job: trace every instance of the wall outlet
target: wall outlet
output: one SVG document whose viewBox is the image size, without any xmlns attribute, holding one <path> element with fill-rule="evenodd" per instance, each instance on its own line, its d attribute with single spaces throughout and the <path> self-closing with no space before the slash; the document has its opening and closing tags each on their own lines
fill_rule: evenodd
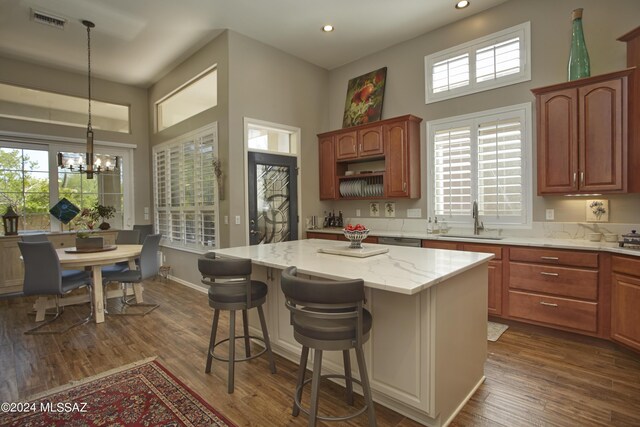
<svg viewBox="0 0 640 427">
<path fill-rule="evenodd" d="M 553 221 L 554 219 L 554 209 L 546 209 L 546 220 Z"/>
<path fill-rule="evenodd" d="M 235 223 L 236 225 L 240 225 L 241 223 L 241 217 L 238 215 L 236 215 L 235 218 Z"/>
<path fill-rule="evenodd" d="M 229 224 L 229 217 L 230 216 L 226 215 L 224 217 L 224 224 L 227 225 Z"/>
<path fill-rule="evenodd" d="M 360 217 L 361 215 L 361 211 L 360 209 L 356 209 L 356 217 Z"/>
</svg>

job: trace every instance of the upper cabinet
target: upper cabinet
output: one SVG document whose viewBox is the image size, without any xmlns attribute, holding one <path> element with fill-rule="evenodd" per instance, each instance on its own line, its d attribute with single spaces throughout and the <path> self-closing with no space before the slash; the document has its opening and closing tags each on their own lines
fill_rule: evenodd
<svg viewBox="0 0 640 427">
<path fill-rule="evenodd" d="M 384 156 L 384 147 L 382 135 L 382 126 L 378 125 L 370 125 L 357 130 L 349 131 L 336 135 L 336 160 L 349 160 L 362 158 L 379 157 Z"/>
<path fill-rule="evenodd" d="M 628 170 L 628 142 L 629 80 L 635 69 L 628 69 L 622 71 L 531 90 L 536 95 L 537 121 L 538 178 L 538 195 L 554 194 L 607 193 L 623 193 L 632 190 L 633 171 Z"/>
<path fill-rule="evenodd" d="M 532 90 L 536 97 L 537 119 L 537 161 L 538 195 L 610 193 L 621 193 L 640 192 L 640 120 L 638 116 L 640 109 L 640 65 L 640 26 L 617 39 L 627 43 L 627 69 L 612 73 L 577 80 Z"/>
<path fill-rule="evenodd" d="M 408 115 L 369 124 L 325 133 L 318 135 L 319 151 L 320 199 L 369 199 L 392 198 L 420 198 L 420 123 L 423 119 Z"/>
</svg>

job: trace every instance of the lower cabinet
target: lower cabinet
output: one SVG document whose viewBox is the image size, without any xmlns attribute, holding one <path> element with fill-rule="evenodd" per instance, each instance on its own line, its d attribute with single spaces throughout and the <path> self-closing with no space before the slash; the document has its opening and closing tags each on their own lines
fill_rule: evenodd
<svg viewBox="0 0 640 427">
<path fill-rule="evenodd" d="M 509 269 L 508 316 L 515 319 L 529 321 L 568 330 L 595 335 L 601 332 L 599 318 L 599 286 L 598 253 L 536 248 L 510 248 Z"/>
<path fill-rule="evenodd" d="M 422 247 L 426 248 L 452 250 L 462 250 L 470 252 L 476 252 L 493 253 L 496 257 L 490 261 L 488 267 L 488 315 L 501 316 L 503 312 L 502 308 L 503 276 L 503 265 L 502 258 L 503 248 L 497 245 L 475 244 L 460 243 L 451 241 L 429 240 L 422 240 Z"/>
<path fill-rule="evenodd" d="M 640 259 L 614 256 L 612 258 L 612 275 L 611 286 L 612 284 L 611 307 L 612 316 L 611 323 L 611 338 L 615 341 L 619 342 L 636 350 L 640 351 Z"/>
</svg>

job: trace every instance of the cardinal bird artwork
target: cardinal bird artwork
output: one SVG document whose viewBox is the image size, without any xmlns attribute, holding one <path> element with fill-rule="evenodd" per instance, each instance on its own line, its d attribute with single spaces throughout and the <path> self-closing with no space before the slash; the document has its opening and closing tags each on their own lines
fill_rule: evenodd
<svg viewBox="0 0 640 427">
<path fill-rule="evenodd" d="M 358 77 L 351 79 L 348 84 L 344 115 L 343 120 L 343 128 L 360 125 L 380 120 L 382 109 L 387 69 L 388 68 L 384 67 Z"/>
</svg>

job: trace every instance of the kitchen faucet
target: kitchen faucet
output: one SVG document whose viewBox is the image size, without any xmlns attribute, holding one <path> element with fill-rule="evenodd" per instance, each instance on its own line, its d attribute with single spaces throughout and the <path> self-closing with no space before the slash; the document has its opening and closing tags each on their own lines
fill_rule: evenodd
<svg viewBox="0 0 640 427">
<path fill-rule="evenodd" d="M 484 227 L 483 222 L 479 221 L 478 209 L 478 205 L 476 200 L 475 202 L 474 200 L 472 210 L 472 214 L 474 221 L 474 235 L 479 235 L 481 230 L 484 230 Z"/>
</svg>

